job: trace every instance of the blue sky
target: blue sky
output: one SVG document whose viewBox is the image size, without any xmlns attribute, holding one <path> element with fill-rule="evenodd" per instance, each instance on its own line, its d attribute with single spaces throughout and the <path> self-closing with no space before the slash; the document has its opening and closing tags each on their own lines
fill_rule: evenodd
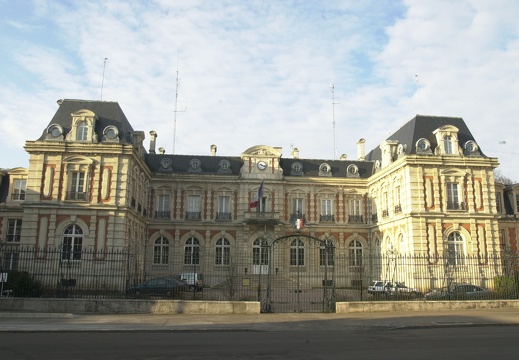
<svg viewBox="0 0 519 360">
<path fill-rule="evenodd" d="M 209 155 L 211 143 L 218 145 L 218 155 L 238 156 L 249 147 L 261 144 L 283 147 L 283 155 L 289 157 L 291 147 L 298 147 L 303 158 L 332 159 L 346 153 L 350 159 L 357 159 L 356 141 L 365 137 L 368 152 L 417 114 L 463 117 L 484 153 L 499 159 L 501 174 L 519 182 L 519 170 L 514 161 L 517 155 L 519 124 L 517 97 L 519 86 L 519 3 L 515 0 L 434 0 L 313 1 L 163 0 L 149 1 L 97 0 L 79 1 L 25 0 L 16 2 L 0 0 L 0 43 L 3 55 L 0 59 L 0 148 L 2 168 L 28 167 L 28 157 L 22 148 L 25 142 L 39 137 L 57 109 L 56 101 L 63 98 L 118 101 L 134 128 L 148 134 L 152 129 L 158 132 L 157 146 L 179 154 Z M 175 126 L 175 91 L 177 67 L 180 78 Z M 329 84 L 334 84 L 334 106 Z"/>
</svg>

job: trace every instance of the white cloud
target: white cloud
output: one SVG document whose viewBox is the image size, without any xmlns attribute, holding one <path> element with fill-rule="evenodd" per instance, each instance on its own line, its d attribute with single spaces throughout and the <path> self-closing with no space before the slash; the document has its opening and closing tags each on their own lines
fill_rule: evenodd
<svg viewBox="0 0 519 360">
<path fill-rule="evenodd" d="M 515 1 L 500 0 L 499 4 L 482 1 L 433 1 L 407 0 L 403 2 L 357 1 L 300 2 L 280 1 L 178 1 L 130 2 L 113 0 L 84 2 L 72 4 L 40 0 L 26 16 L 3 19 L 4 24 L 14 30 L 10 38 L 1 39 L 2 44 L 9 44 L 4 60 L 14 76 L 3 75 L 0 94 L 10 101 L 0 103 L 1 137 L 10 139 L 1 145 L 0 151 L 19 154 L 4 160 L 0 167 L 26 166 L 23 142 L 38 138 L 56 110 L 55 101 L 60 98 L 100 99 L 103 81 L 103 99 L 118 101 L 135 129 L 158 132 L 157 145 L 172 150 L 177 56 L 180 79 L 175 147 L 175 153 L 208 154 L 210 145 L 216 143 L 221 155 L 238 155 L 247 148 L 260 143 L 282 147 L 288 157 L 291 145 L 301 148 L 301 157 L 333 158 L 332 96 L 329 85 L 334 82 L 337 155 L 348 152 L 349 158 L 356 158 L 356 141 L 365 137 L 368 149 L 373 148 L 417 113 L 463 116 L 485 154 L 500 157 L 503 174 L 519 181 L 519 170 L 514 167 L 518 128 L 514 98 L 519 70 L 519 32 L 515 17 L 519 9 Z"/>
</svg>

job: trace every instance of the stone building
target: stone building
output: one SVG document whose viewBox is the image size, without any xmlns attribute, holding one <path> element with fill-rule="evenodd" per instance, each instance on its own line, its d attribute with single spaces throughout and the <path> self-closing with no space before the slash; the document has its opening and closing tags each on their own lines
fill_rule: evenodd
<svg viewBox="0 0 519 360">
<path fill-rule="evenodd" d="M 517 255 L 517 214 L 519 210 L 519 186 L 495 184 L 494 172 L 499 160 L 485 155 L 462 118 L 418 115 L 367 153 L 364 139 L 358 140 L 358 159 L 302 159 L 297 148 L 286 158 L 281 147 L 255 145 L 234 156 L 218 156 L 216 145 L 208 145 L 210 155 L 188 155 L 166 154 L 162 148 L 156 149 L 157 134 L 150 130 L 147 142 L 145 132 L 134 130 L 117 102 L 76 100 L 60 100 L 58 110 L 38 139 L 26 141 L 25 149 L 30 156 L 29 167 L 2 170 L 0 174 L 0 242 L 11 249 L 3 254 L 2 267 L 9 270 L 18 265 L 16 247 L 30 246 L 39 249 L 62 248 L 61 259 L 80 264 L 83 249 L 89 249 L 100 254 L 109 249 L 124 249 L 131 252 L 132 272 L 147 277 L 191 271 L 204 272 L 209 287 L 220 281 L 210 276 L 231 265 L 231 258 L 239 259 L 238 273 L 245 275 L 274 272 L 293 278 L 294 268 L 315 286 L 321 283 L 323 266 L 332 266 L 337 286 L 347 287 L 378 278 L 393 278 L 396 272 L 409 283 L 425 289 L 442 285 L 440 272 L 445 269 L 437 260 L 449 254 L 448 265 L 463 265 L 466 257 L 476 257 L 479 277 L 490 283 L 493 276 L 501 273 L 503 252 Z M 45 251 L 38 249 L 33 262 L 45 263 Z M 417 276 L 417 266 L 427 266 L 428 278 Z M 303 229 L 294 229 L 294 222 L 303 219 Z M 277 253 L 269 252 L 268 246 L 278 244 Z M 308 234 L 306 238 L 289 238 L 295 234 Z M 476 281 L 465 273 L 462 280 Z M 277 240 L 285 237 L 290 241 L 283 243 Z M 328 243 L 333 244 L 331 252 L 326 249 Z M 308 244 L 313 238 L 317 246 Z"/>
</svg>

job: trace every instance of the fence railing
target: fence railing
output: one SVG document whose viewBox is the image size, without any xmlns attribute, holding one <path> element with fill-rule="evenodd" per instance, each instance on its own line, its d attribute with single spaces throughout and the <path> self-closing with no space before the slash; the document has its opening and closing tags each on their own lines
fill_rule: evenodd
<svg viewBox="0 0 519 360">
<path fill-rule="evenodd" d="M 7 283 L 0 284 L 5 292 L 1 295 L 26 296 L 96 298 L 123 298 L 129 296 L 126 291 L 132 286 L 154 278 L 179 276 L 184 273 L 199 273 L 203 291 L 181 291 L 174 294 L 177 298 L 216 300 L 258 300 L 266 289 L 277 294 L 290 293 L 333 285 L 337 300 L 371 300 L 380 299 L 367 289 L 374 280 L 386 283 L 402 283 L 423 295 L 432 292 L 442 294 L 451 290 L 458 284 L 471 284 L 488 290 L 493 298 L 518 298 L 518 255 L 505 252 L 484 256 L 453 257 L 427 254 L 411 256 L 346 254 L 335 251 L 331 260 L 324 256 L 319 246 L 312 248 L 308 246 L 294 250 L 289 244 L 271 249 L 267 247 L 251 249 L 250 253 L 233 253 L 230 247 L 220 247 L 211 251 L 201 248 L 197 256 L 188 256 L 180 250 L 162 257 L 153 248 L 138 252 L 125 249 L 83 249 L 72 256 L 68 247 L 43 248 L 4 245 L 0 249 L 0 273 L 8 273 Z M 387 291 L 385 295 L 398 295 Z"/>
</svg>

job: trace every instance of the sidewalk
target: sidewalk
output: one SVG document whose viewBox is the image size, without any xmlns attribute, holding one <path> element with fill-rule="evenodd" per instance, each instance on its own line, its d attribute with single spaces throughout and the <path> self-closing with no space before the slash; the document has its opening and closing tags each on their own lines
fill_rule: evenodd
<svg viewBox="0 0 519 360">
<path fill-rule="evenodd" d="M 113 315 L 31 313 L 0 312 L 0 332 L 55 332 L 116 331 L 238 331 L 331 331 L 385 329 L 429 327 L 519 325 L 519 311 L 515 309 L 492 309 L 488 310 L 437 311 L 429 312 L 386 312 L 343 314 L 302 313 L 302 314 L 285 313 L 250 315 L 188 315 L 184 314 L 166 315 L 122 314 Z"/>
</svg>

